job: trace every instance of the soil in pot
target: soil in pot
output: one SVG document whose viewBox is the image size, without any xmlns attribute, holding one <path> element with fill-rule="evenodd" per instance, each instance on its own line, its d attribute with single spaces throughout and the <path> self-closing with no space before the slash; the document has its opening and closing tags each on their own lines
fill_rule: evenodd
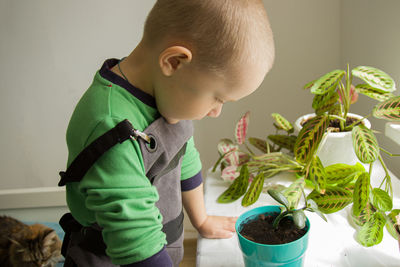
<svg viewBox="0 0 400 267">
<path fill-rule="evenodd" d="M 335 120 L 331 120 L 328 126 L 329 132 L 341 132 L 340 127 L 340 123 L 339 119 L 333 119 Z M 346 119 L 346 123 L 345 125 L 346 127 L 351 125 L 355 122 L 359 120 L 359 119 L 352 117 L 348 116 Z M 310 119 L 304 120 L 301 122 L 301 126 L 303 126 L 307 121 L 313 118 L 310 118 Z M 360 121 L 357 125 L 361 123 Z"/>
<path fill-rule="evenodd" d="M 307 232 L 307 228 L 302 229 L 298 229 L 295 225 L 293 221 L 290 217 L 285 217 L 281 220 L 279 225 L 277 229 L 273 228 L 273 223 L 275 219 L 280 213 L 268 213 L 266 214 L 260 214 L 257 218 L 248 221 L 243 224 L 240 234 L 247 239 L 257 243 L 264 244 L 274 245 L 275 244 L 283 244 L 291 242 L 296 240 L 300 238 Z"/>
</svg>

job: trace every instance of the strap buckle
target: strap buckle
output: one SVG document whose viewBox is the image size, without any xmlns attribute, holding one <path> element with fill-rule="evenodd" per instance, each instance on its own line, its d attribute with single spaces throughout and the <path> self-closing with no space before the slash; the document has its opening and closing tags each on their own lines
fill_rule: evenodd
<svg viewBox="0 0 400 267">
<path fill-rule="evenodd" d="M 130 136 L 131 139 L 135 141 L 139 138 L 142 138 L 146 143 L 150 144 L 151 142 L 151 138 L 146 134 L 145 133 L 135 129 L 133 129 L 132 134 Z"/>
</svg>

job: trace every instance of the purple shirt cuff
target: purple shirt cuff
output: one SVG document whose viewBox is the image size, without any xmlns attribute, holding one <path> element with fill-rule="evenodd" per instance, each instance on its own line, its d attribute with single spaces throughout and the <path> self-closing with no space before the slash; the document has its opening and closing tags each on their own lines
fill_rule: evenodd
<svg viewBox="0 0 400 267">
<path fill-rule="evenodd" d="M 202 182 L 203 181 L 201 171 L 194 176 L 185 180 L 182 180 L 181 183 L 181 190 L 182 192 L 187 191 L 189 191 L 198 187 Z"/>
<path fill-rule="evenodd" d="M 163 249 L 159 252 L 152 256 L 142 261 L 126 265 L 121 265 L 121 267 L 171 267 L 173 266 L 172 261 L 170 257 L 165 248 L 164 246 Z"/>
</svg>

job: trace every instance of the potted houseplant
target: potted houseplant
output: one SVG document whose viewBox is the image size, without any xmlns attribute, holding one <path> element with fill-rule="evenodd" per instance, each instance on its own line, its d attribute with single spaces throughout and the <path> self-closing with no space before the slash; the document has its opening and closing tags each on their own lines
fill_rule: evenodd
<svg viewBox="0 0 400 267">
<path fill-rule="evenodd" d="M 242 196 L 242 206 L 249 206 L 256 202 L 262 191 L 268 190 L 269 184 L 267 179 L 283 171 L 294 172 L 298 180 L 304 178 L 308 191 L 306 199 L 315 201 L 319 211 L 327 214 L 336 212 L 352 204 L 351 219 L 358 227 L 356 237 L 357 241 L 364 246 L 372 246 L 381 242 L 385 225 L 390 233 L 397 239 L 395 227 L 396 217 L 400 211 L 393 208 L 393 192 L 390 174 L 380 154 L 382 152 L 397 156 L 379 147 L 373 131 L 362 122 L 369 116 L 351 118 L 349 111 L 350 105 L 355 102 L 358 94 L 363 94 L 380 101 L 373 109 L 372 116 L 389 120 L 400 120 L 400 98 L 392 93 L 395 89 L 393 80 L 386 74 L 379 70 L 371 67 L 358 67 L 350 71 L 348 66 L 347 71 L 336 70 L 327 74 L 305 86 L 315 95 L 313 103 L 316 115 L 304 121 L 299 133 L 295 135 L 293 124 L 277 113 L 272 114 L 277 133 L 268 136 L 267 140 L 258 138 L 246 138 L 249 119 L 249 111 L 240 119 L 235 128 L 235 140 L 222 139 L 218 145 L 220 156 L 214 167 L 221 166 L 221 178 L 234 181 L 231 185 L 217 200 L 221 203 L 233 202 Z M 358 162 L 353 161 L 330 164 L 323 163 L 319 156 L 321 144 L 326 140 L 326 134 L 333 131 L 332 122 L 337 125 L 338 131 L 351 133 L 350 149 L 355 152 Z M 385 171 L 385 177 L 374 177 L 380 180 L 380 186 L 372 186 L 371 181 L 371 170 L 376 159 L 380 161 Z M 366 82 L 356 86 L 352 85 L 353 77 L 357 77 Z M 249 174 L 246 180 L 241 173 L 242 168 L 246 168 Z M 258 149 L 256 154 L 253 147 Z"/>
</svg>

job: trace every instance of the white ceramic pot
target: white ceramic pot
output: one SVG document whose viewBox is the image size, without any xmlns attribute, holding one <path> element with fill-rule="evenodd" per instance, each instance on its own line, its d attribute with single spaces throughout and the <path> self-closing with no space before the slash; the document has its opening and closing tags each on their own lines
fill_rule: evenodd
<svg viewBox="0 0 400 267">
<path fill-rule="evenodd" d="M 317 154 L 320 158 L 322 163 L 325 167 L 334 164 L 339 163 L 343 163 L 353 165 L 360 161 L 358 159 L 354 151 L 353 146 L 352 139 L 352 135 L 351 131 L 347 132 L 334 132 L 326 133 L 324 138 L 319 146 Z M 315 113 L 302 116 L 296 120 L 294 128 L 298 131 L 302 129 L 301 122 L 305 121 L 315 116 Z M 362 121 L 367 128 L 372 128 L 370 123 L 366 118 Z M 348 116 L 354 117 L 362 120 L 362 117 L 356 114 L 348 113 Z M 368 170 L 370 165 L 364 164 L 362 165 Z"/>
</svg>

